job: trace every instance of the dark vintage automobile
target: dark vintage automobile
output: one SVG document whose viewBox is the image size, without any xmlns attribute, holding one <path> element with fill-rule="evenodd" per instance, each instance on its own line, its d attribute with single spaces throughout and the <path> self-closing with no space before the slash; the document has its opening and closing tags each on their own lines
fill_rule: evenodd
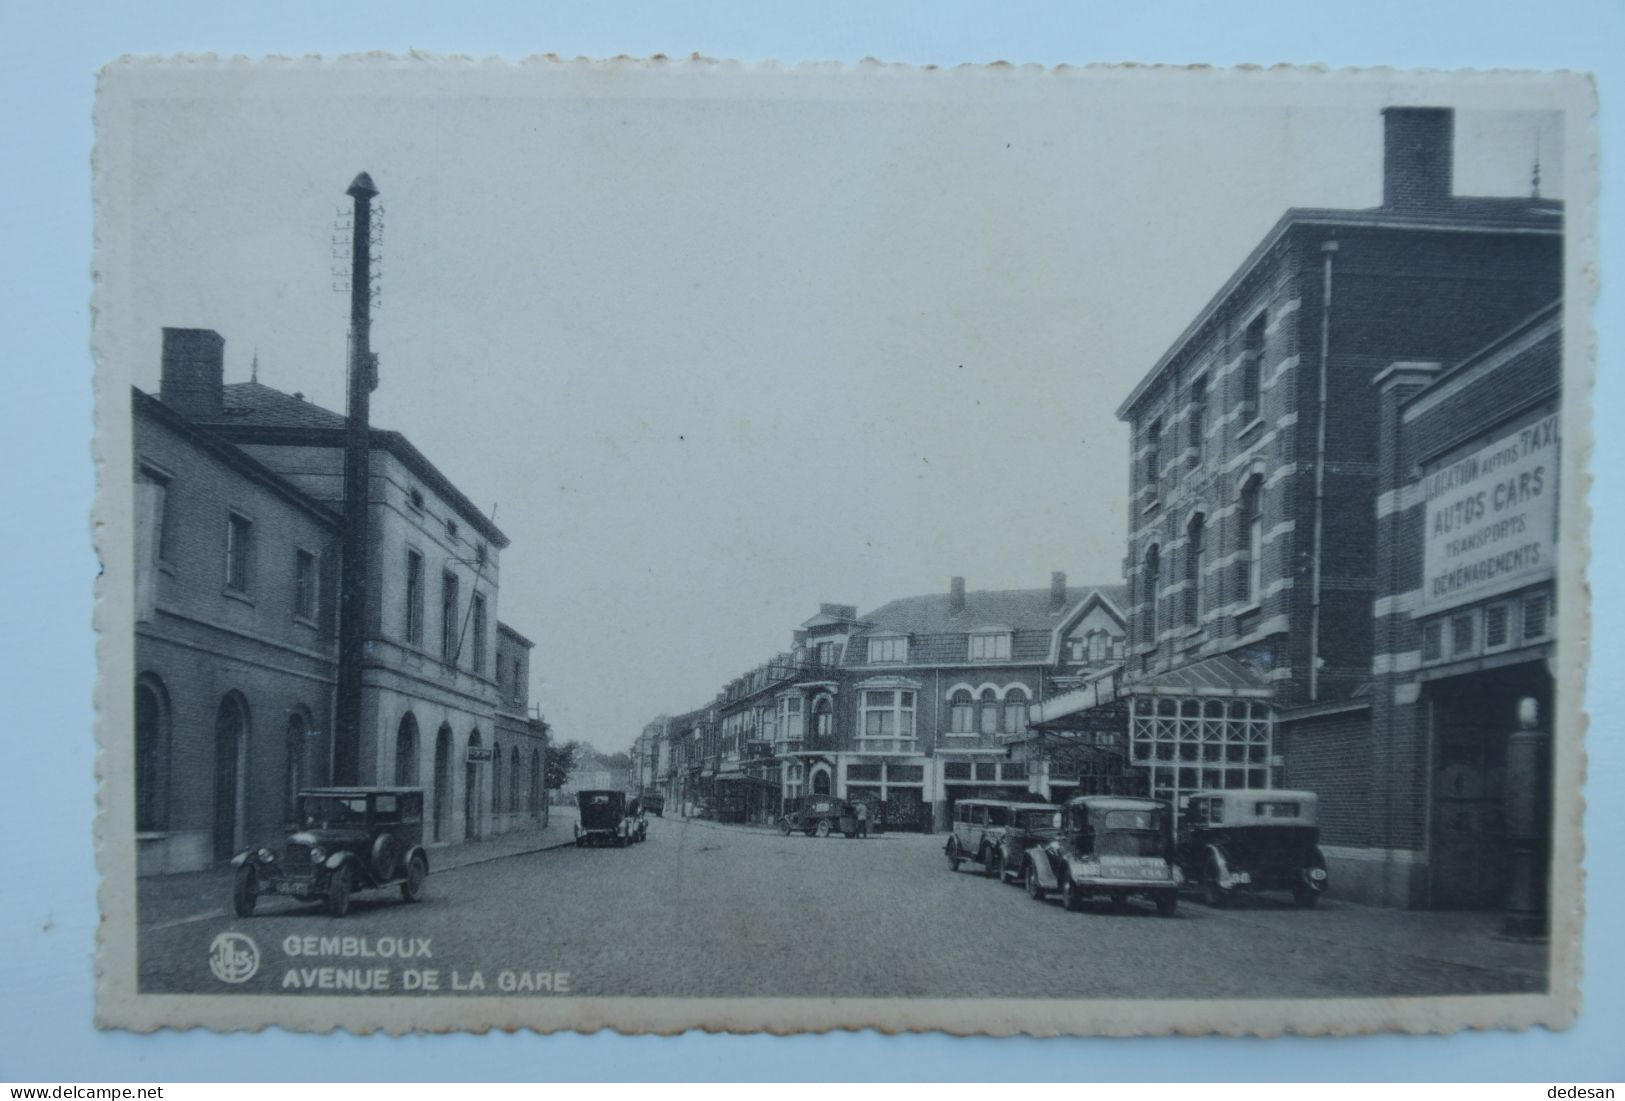
<svg viewBox="0 0 1625 1101">
<path fill-rule="evenodd" d="M 1015 805 L 1009 825 L 1005 828 L 993 854 L 988 873 L 1003 882 L 1020 882 L 1024 855 L 1030 849 L 1046 845 L 1059 836 L 1063 812 L 1063 808 L 1052 804 L 1030 803 Z"/>
<path fill-rule="evenodd" d="M 1028 894 L 1039 900 L 1056 891 L 1067 910 L 1078 910 L 1089 897 L 1105 897 L 1119 907 L 1134 895 L 1150 899 L 1162 917 L 1176 913 L 1181 874 L 1172 859 L 1170 808 L 1159 800 L 1110 796 L 1084 796 L 1071 799 L 1063 806 L 1059 832 L 1045 844 L 1032 846 L 1023 854 L 1022 875 Z"/>
<path fill-rule="evenodd" d="M 353 892 L 399 884 L 401 898 L 413 903 L 424 897 L 429 866 L 422 844 L 422 789 L 398 787 L 335 787 L 304 790 L 298 794 L 299 828 L 288 836 L 280 853 L 264 847 L 234 856 L 233 907 L 238 916 L 251 916 L 261 894 L 324 901 L 329 913 L 338 918 L 348 913 Z"/>
<path fill-rule="evenodd" d="M 663 817 L 663 811 L 666 798 L 661 794 L 653 792 L 647 792 L 641 797 L 643 807 L 645 811 L 658 817 Z"/>
<path fill-rule="evenodd" d="M 1190 795 L 1180 826 L 1178 856 L 1187 884 L 1198 886 L 1206 903 L 1223 908 L 1242 893 L 1263 890 L 1289 890 L 1298 907 L 1313 907 L 1329 885 L 1324 856 L 1318 846 L 1317 795 L 1304 791 L 1280 790 L 1209 790 Z"/>
<path fill-rule="evenodd" d="M 575 827 L 575 843 L 579 846 L 590 844 L 610 844 L 622 847 L 630 845 L 636 838 L 635 818 L 628 813 L 629 808 L 625 793 L 618 790 L 587 790 L 577 792 L 579 819 Z"/>
<path fill-rule="evenodd" d="M 1040 844 L 1054 836 L 1060 808 L 1052 804 L 1019 802 L 990 799 L 964 799 L 955 803 L 950 835 L 944 849 L 951 869 L 957 871 L 964 862 L 976 864 L 987 876 L 1004 879 L 1009 870 L 1019 870 L 1024 852 L 1035 844 Z M 1028 826 L 1049 826 L 1049 833 L 1040 839 Z M 1011 834 L 1028 840 L 1010 847 Z"/>
<path fill-rule="evenodd" d="M 850 839 L 858 836 L 858 822 L 855 807 L 847 801 L 827 796 L 815 795 L 806 798 L 793 813 L 782 815 L 777 822 L 780 833 L 787 836 L 795 830 L 810 836 L 827 837 L 833 832 L 840 832 Z"/>
</svg>

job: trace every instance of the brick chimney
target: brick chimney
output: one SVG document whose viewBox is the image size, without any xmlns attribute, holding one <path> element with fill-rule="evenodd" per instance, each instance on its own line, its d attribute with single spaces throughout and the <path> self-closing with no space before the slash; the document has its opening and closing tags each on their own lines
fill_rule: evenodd
<svg viewBox="0 0 1625 1101">
<path fill-rule="evenodd" d="M 965 579 L 960 576 L 951 577 L 950 590 L 950 612 L 956 614 L 963 613 L 965 609 Z"/>
<path fill-rule="evenodd" d="M 163 403 L 189 420 L 211 420 L 221 418 L 223 411 L 223 338 L 213 330 L 164 327 L 161 366 L 160 396 Z"/>
<path fill-rule="evenodd" d="M 1419 210 L 1442 205 L 1452 197 L 1454 109 L 1423 107 L 1389 107 L 1384 110 L 1384 154 L 1383 207 L 1398 210 Z"/>
<path fill-rule="evenodd" d="M 1059 611 L 1064 609 L 1067 601 L 1067 583 L 1066 574 L 1060 571 L 1056 571 L 1051 573 L 1050 596 L 1050 606 L 1052 611 Z"/>
</svg>

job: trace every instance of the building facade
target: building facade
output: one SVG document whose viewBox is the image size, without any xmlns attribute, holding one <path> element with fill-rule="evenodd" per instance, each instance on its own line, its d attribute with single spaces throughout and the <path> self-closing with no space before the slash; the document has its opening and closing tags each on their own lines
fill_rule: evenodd
<svg viewBox="0 0 1625 1101">
<path fill-rule="evenodd" d="M 811 795 L 827 794 L 869 804 L 871 819 L 888 829 L 944 829 L 956 800 L 973 797 L 1050 799 L 1085 784 L 1077 770 L 1025 745 L 1029 709 L 1122 659 L 1125 635 L 1121 588 L 1071 588 L 1059 572 L 1048 589 L 969 592 L 957 577 L 946 592 L 895 600 L 860 617 L 853 605 L 825 604 L 793 634 L 792 647 L 728 683 L 709 706 L 666 721 L 668 791 L 686 809 L 733 821 L 770 821 Z"/>
<path fill-rule="evenodd" d="M 140 875 L 193 870 L 227 859 L 255 838 L 278 835 L 295 820 L 294 792 L 327 778 L 336 676 L 335 589 L 339 517 L 260 464 L 195 427 L 151 396 L 133 391 L 136 541 L 135 704 L 136 832 Z"/>
<path fill-rule="evenodd" d="M 541 774 L 544 732 L 524 719 L 525 687 L 503 686 L 517 656 L 528 679 L 528 642 L 498 625 L 499 553 L 509 541 L 442 473 L 397 432 L 371 432 L 367 623 L 363 674 L 360 776 L 363 783 L 422 785 L 426 791 L 426 837 L 432 845 L 477 839 L 528 817 L 529 774 Z M 227 531 L 230 568 L 255 572 L 237 559 L 274 554 L 282 571 L 281 550 L 262 550 L 291 529 L 301 548 L 291 567 L 301 604 L 330 616 L 341 566 L 336 541 L 316 539 L 300 516 L 326 517 L 331 528 L 343 507 L 343 416 L 256 382 L 224 385 L 222 338 L 210 330 L 165 329 L 160 402 L 138 400 L 137 413 L 179 424 L 242 470 L 258 471 L 242 485 L 272 477 L 287 499 L 303 502 L 262 519 L 236 508 Z M 301 704 L 322 741 L 308 751 L 322 760 L 310 777 L 331 775 L 332 679 L 337 640 L 328 621 L 299 615 L 286 630 L 320 654 L 329 680 L 319 703 Z M 227 587 L 216 621 L 237 628 L 245 614 L 277 614 Z M 174 477 L 164 484 L 162 459 L 140 460 L 137 471 L 147 470 L 137 495 L 167 499 L 151 486 L 181 489 Z M 243 775 L 263 775 L 269 749 L 244 749 Z M 239 795 L 240 821 L 260 826 L 262 799 Z M 522 812 L 512 811 L 514 752 L 518 752 Z M 155 593 L 175 592 L 181 575 L 159 572 Z M 163 712 L 150 697 L 137 695 L 138 716 Z M 499 716 L 508 732 L 500 766 L 496 758 Z M 184 843 L 187 865 L 200 867 L 196 840 Z M 219 779 L 215 817 L 224 817 L 225 779 Z M 202 572 L 188 571 L 185 585 L 206 584 Z M 217 859 L 225 844 L 220 839 L 210 852 Z"/>
<path fill-rule="evenodd" d="M 1399 478 L 1394 435 L 1382 427 L 1396 361 L 1458 362 L 1558 295 L 1562 268 L 1562 203 L 1544 199 L 1456 197 L 1452 187 L 1453 113 L 1443 108 L 1389 108 L 1385 113 L 1384 203 L 1373 210 L 1289 210 L 1118 409 L 1131 434 L 1129 537 L 1124 571 L 1129 584 L 1129 647 L 1123 668 L 1070 703 L 1127 729 L 1131 765 L 1145 771 L 1151 794 L 1177 805 L 1194 789 L 1286 786 L 1319 792 L 1323 846 L 1341 893 L 1374 900 L 1417 903 L 1415 833 L 1393 828 L 1396 805 L 1417 798 L 1406 816 L 1426 813 L 1412 785 L 1416 760 L 1374 754 L 1373 675 L 1385 671 L 1376 641 L 1394 600 L 1378 564 L 1384 481 Z"/>
</svg>

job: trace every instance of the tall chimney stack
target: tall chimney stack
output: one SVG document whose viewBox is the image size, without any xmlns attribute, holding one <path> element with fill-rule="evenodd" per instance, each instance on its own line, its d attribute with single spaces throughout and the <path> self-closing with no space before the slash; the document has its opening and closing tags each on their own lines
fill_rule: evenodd
<svg viewBox="0 0 1625 1101">
<path fill-rule="evenodd" d="M 218 420 L 223 414 L 223 338 L 214 330 L 165 327 L 162 331 L 163 340 L 161 365 L 160 398 L 164 404 L 183 416 L 193 420 Z"/>
<path fill-rule="evenodd" d="M 1420 107 L 1389 107 L 1384 110 L 1384 154 L 1383 207 L 1398 210 L 1421 210 L 1442 205 L 1451 198 L 1453 191 L 1453 159 L 1454 113 L 1452 108 Z"/>
<path fill-rule="evenodd" d="M 965 599 L 965 579 L 961 576 L 951 577 L 950 592 L 950 611 L 955 614 L 964 613 L 966 604 Z"/>
<path fill-rule="evenodd" d="M 1067 599 L 1067 582 L 1066 573 L 1059 571 L 1054 571 L 1051 576 L 1050 597 L 1051 611 L 1059 611 L 1064 609 Z"/>
</svg>

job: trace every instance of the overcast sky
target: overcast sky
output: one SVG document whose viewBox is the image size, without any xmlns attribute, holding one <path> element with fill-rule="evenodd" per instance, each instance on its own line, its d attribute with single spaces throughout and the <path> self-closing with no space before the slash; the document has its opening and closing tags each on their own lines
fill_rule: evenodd
<svg viewBox="0 0 1625 1101">
<path fill-rule="evenodd" d="M 498 617 L 537 642 L 532 684 L 559 736 L 623 750 L 651 717 L 703 705 L 725 681 L 781 649 L 821 600 L 861 605 L 947 588 L 953 574 L 973 588 L 1043 587 L 1057 568 L 1075 583 L 1117 583 L 1124 549 L 1127 436 L 1112 411 L 1287 206 L 1365 207 L 1380 201 L 1382 105 L 1475 103 L 1457 119 L 1457 193 L 1527 195 L 1538 141 L 1544 196 L 1563 197 L 1563 117 L 1503 82 L 1492 103 L 1474 90 L 1264 74 L 1220 81 L 1176 72 L 749 72 L 730 67 L 466 69 L 437 77 L 408 64 L 381 81 L 356 70 L 266 69 L 228 86 L 217 72 L 154 74 L 123 125 L 116 203 L 134 223 L 100 323 L 134 384 L 156 391 L 162 326 L 212 327 L 225 337 L 227 382 L 246 380 L 257 350 L 261 381 L 342 411 L 348 298 L 331 290 L 333 220 L 357 171 L 370 172 L 385 210 L 373 424 L 402 431 L 513 539 L 503 555 Z"/>
</svg>

